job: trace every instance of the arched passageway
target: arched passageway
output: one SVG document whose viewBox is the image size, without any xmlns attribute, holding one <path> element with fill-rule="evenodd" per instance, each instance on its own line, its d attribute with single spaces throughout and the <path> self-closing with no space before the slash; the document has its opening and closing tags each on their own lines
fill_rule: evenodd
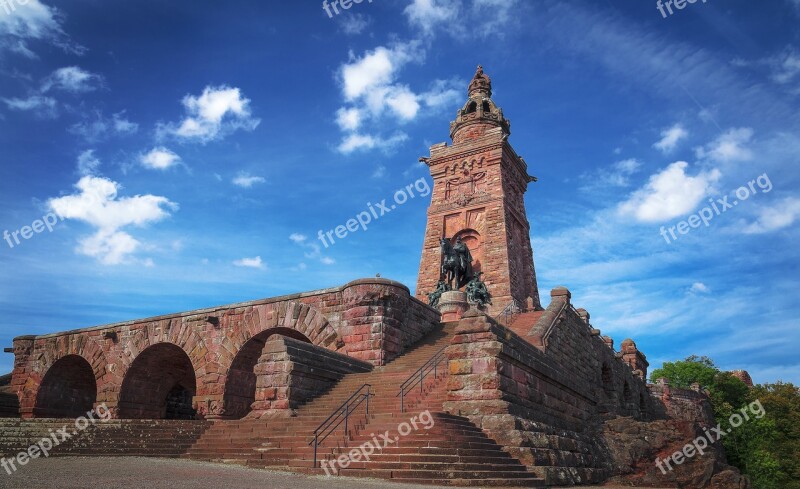
<svg viewBox="0 0 800 489">
<path fill-rule="evenodd" d="M 149 347 L 140 353 L 133 362 L 125 375 L 120 393 L 119 406 L 119 417 L 130 419 L 195 419 L 196 413 L 192 406 L 192 400 L 196 393 L 196 379 L 194 369 L 189 357 L 180 347 L 169 343 L 161 343 Z"/>
<path fill-rule="evenodd" d="M 33 413 L 35 417 L 44 418 L 76 418 L 84 415 L 93 408 L 97 397 L 97 387 L 94 372 L 89 362 L 79 355 L 67 355 L 57 361 L 49 368 L 42 381 L 38 390 Z"/>
<path fill-rule="evenodd" d="M 250 412 L 252 404 L 255 400 L 257 377 L 255 373 L 255 368 L 265 345 L 270 336 L 277 334 L 309 343 L 312 341 L 301 333 L 295 330 L 287 328 L 271 328 L 253 337 L 245 343 L 235 357 L 228 372 L 225 385 L 224 403 L 225 407 L 225 417 L 238 419 L 244 417 Z"/>
</svg>

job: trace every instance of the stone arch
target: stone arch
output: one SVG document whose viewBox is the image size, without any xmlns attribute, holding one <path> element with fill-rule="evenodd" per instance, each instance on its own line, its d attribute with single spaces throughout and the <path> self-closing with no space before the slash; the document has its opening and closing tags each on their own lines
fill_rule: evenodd
<svg viewBox="0 0 800 489">
<path fill-rule="evenodd" d="M 32 370 L 23 389 L 19 394 L 20 412 L 24 417 L 33 416 L 41 416 L 41 408 L 46 406 L 39 402 L 39 391 L 46 377 L 57 374 L 53 367 L 61 360 L 68 356 L 80 357 L 88 366 L 94 378 L 96 389 L 102 390 L 103 380 L 108 368 L 105 355 L 101 346 L 93 337 L 82 335 L 61 335 L 40 340 L 34 345 L 32 355 L 37 358 L 32 366 Z M 48 402 L 52 394 L 42 393 L 42 402 Z M 99 392 L 95 392 L 94 404 L 99 396 Z"/>
<path fill-rule="evenodd" d="M 121 357 L 111 369 L 114 380 L 113 385 L 118 386 L 122 385 L 129 369 L 141 353 L 150 347 L 162 343 L 171 344 L 181 349 L 189 358 L 195 373 L 213 370 L 209 365 L 208 350 L 203 339 L 193 328 L 198 323 L 192 318 L 173 318 L 152 323 L 132 331 L 133 335 L 122 342 Z M 115 396 L 119 396 L 120 392 L 116 391 Z"/>
<path fill-rule="evenodd" d="M 137 356 L 126 371 L 119 394 L 118 417 L 136 419 L 194 419 L 196 413 L 192 406 L 197 387 L 195 368 L 188 354 L 180 347 L 172 343 L 162 342 L 149 346 Z"/>
<path fill-rule="evenodd" d="M 310 339 L 298 331 L 282 327 L 268 329 L 254 336 L 247 341 L 235 356 L 227 373 L 225 381 L 224 402 L 226 418 L 240 419 L 249 413 L 256 398 L 257 376 L 255 371 L 265 345 L 269 338 L 275 335 L 285 336 L 308 343 L 312 343 Z"/>
<path fill-rule="evenodd" d="M 34 417 L 49 418 L 77 418 L 85 415 L 94 408 L 97 397 L 97 384 L 95 374 L 92 367 L 86 359 L 81 356 L 73 354 L 69 354 L 60 358 L 47 370 L 37 390 L 33 413 Z"/>
<path fill-rule="evenodd" d="M 310 343 L 334 351 L 346 354 L 346 347 L 343 340 L 324 315 L 311 306 L 299 302 L 290 301 L 253 306 L 238 312 L 243 317 L 237 327 L 229 328 L 222 341 L 218 363 L 225 380 L 223 401 L 222 406 L 211 406 L 208 410 L 208 414 L 230 417 L 241 417 L 243 412 L 249 410 L 251 386 L 255 393 L 253 368 L 268 337 L 279 334 Z"/>
</svg>

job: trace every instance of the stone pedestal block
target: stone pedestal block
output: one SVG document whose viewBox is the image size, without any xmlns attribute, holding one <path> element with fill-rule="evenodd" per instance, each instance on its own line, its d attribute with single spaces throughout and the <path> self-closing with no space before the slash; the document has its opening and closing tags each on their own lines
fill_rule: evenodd
<svg viewBox="0 0 800 489">
<path fill-rule="evenodd" d="M 442 315 L 442 322 L 458 321 L 469 308 L 466 293 L 459 291 L 450 291 L 442 293 L 439 303 L 439 309 Z"/>
</svg>

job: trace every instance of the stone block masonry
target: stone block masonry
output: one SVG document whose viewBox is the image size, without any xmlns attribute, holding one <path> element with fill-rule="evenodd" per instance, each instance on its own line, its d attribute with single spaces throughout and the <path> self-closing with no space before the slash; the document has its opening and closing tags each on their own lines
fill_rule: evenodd
<svg viewBox="0 0 800 489">
<path fill-rule="evenodd" d="M 256 398 L 256 368 L 267 340 L 275 334 L 310 344 L 318 348 L 377 366 L 395 358 L 439 324 L 440 313 L 411 296 L 408 288 L 391 280 L 377 278 L 357 280 L 339 287 L 41 336 L 22 336 L 14 340 L 15 365 L 10 388 L 18 395 L 21 417 L 68 417 L 105 402 L 115 417 L 139 419 L 238 418 L 247 414 Z"/>
</svg>

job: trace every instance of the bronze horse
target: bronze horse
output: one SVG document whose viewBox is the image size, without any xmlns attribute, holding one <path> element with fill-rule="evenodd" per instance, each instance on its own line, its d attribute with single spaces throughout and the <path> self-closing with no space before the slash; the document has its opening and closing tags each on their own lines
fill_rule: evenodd
<svg viewBox="0 0 800 489">
<path fill-rule="evenodd" d="M 440 273 L 440 279 L 445 281 L 452 290 L 457 290 L 464 286 L 472 277 L 471 255 L 468 249 L 463 243 L 459 243 L 463 248 L 462 252 L 465 256 L 460 256 L 459 251 L 454 248 L 448 239 L 442 238 L 440 242 L 440 246 L 442 255 L 442 261 Z M 455 282 L 455 287 L 452 283 Z"/>
</svg>

